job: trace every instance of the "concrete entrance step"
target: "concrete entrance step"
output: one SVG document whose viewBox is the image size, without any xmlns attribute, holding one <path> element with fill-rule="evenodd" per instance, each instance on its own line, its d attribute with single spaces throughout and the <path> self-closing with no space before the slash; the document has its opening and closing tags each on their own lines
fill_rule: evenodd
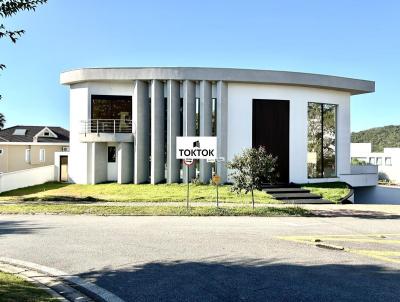
<svg viewBox="0 0 400 302">
<path fill-rule="evenodd" d="M 268 194 L 281 193 L 310 193 L 310 190 L 299 188 L 292 187 L 288 188 L 266 188 L 262 190 Z"/>
<path fill-rule="evenodd" d="M 281 201 L 285 204 L 333 204 L 332 202 L 324 199 L 319 198 L 321 199 L 295 199 L 289 200 L 291 199 L 283 200 Z"/>
<path fill-rule="evenodd" d="M 284 200 L 305 199 L 321 199 L 321 196 L 316 194 L 308 193 L 275 193 L 271 194 L 275 199 L 280 200 Z"/>
</svg>

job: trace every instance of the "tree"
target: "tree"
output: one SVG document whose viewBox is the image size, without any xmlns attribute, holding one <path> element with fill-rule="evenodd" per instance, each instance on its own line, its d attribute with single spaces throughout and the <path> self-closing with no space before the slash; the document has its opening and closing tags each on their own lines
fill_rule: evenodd
<svg viewBox="0 0 400 302">
<path fill-rule="evenodd" d="M 3 114 L 1 112 L 0 114 L 0 130 L 4 127 L 6 120 Z"/>
<path fill-rule="evenodd" d="M 10 17 L 21 11 L 28 11 L 35 10 L 37 6 L 43 4 L 47 2 L 47 0 L 0 0 L 0 17 L 3 19 Z M 0 38 L 8 38 L 14 43 L 23 35 L 25 31 L 21 29 L 15 30 L 10 30 L 5 27 L 2 22 L 0 25 Z M 0 113 L 0 129 L 4 128 L 5 119 L 4 115 Z M 0 63 L 0 71 L 6 68 L 5 64 Z M 1 94 L 0 99 L 1 101 Z"/>
<path fill-rule="evenodd" d="M 254 210 L 254 190 L 262 190 L 262 183 L 273 183 L 279 175 L 277 171 L 277 163 L 278 157 L 275 157 L 268 153 L 264 147 L 260 146 L 259 148 L 249 148 L 244 150 L 241 155 L 236 155 L 231 162 L 227 163 L 228 168 L 233 170 L 231 176 L 233 183 L 231 190 L 239 194 L 243 191 L 246 193 L 251 192 L 252 198 L 252 205 Z"/>
<path fill-rule="evenodd" d="M 383 152 L 383 148 L 396 148 L 400 147 L 400 125 L 388 125 L 388 126 L 373 128 L 365 130 L 358 132 L 352 132 L 352 143 L 372 143 L 372 152 Z"/>
</svg>

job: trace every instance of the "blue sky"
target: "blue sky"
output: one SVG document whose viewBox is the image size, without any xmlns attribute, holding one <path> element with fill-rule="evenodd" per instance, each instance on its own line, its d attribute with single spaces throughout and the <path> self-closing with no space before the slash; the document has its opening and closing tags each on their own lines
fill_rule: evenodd
<svg viewBox="0 0 400 302">
<path fill-rule="evenodd" d="M 400 106 L 398 88 L 400 84 L 400 1 L 366 1 L 346 0 L 324 1 L 320 0 L 264 1 L 205 0 L 199 1 L 158 0 L 151 1 L 119 0 L 108 1 L 92 0 L 49 0 L 48 4 L 42 6 L 35 12 L 24 12 L 2 21 L 7 27 L 26 29 L 26 34 L 14 45 L 4 39 L 0 39 L 0 59 L 8 68 L 0 74 L 0 92 L 3 96 L 0 111 L 6 115 L 8 127 L 17 124 L 60 125 L 68 128 L 68 88 L 59 84 L 59 74 L 63 71 L 81 67 L 124 66 L 189 66 L 232 67 L 285 70 L 327 74 L 372 80 L 376 80 L 376 93 L 352 97 L 352 131 L 392 124 L 400 124 Z"/>
</svg>

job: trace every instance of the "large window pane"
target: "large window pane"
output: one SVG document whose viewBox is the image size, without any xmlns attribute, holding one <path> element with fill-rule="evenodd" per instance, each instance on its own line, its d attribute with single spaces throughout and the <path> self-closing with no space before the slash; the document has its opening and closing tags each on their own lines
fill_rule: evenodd
<svg viewBox="0 0 400 302">
<path fill-rule="evenodd" d="M 131 96 L 121 96 L 99 95 L 92 95 L 92 99 L 91 114 L 92 119 L 132 119 L 132 100 Z"/>
<path fill-rule="evenodd" d="M 336 177 L 336 105 L 316 103 L 309 103 L 308 108 L 308 156 L 307 160 L 308 174 L 308 178 L 317 178 Z"/>
<path fill-rule="evenodd" d="M 308 110 L 308 166 L 308 177 L 313 178 L 322 177 L 322 123 L 322 119 L 321 104 L 313 103 L 309 103 Z"/>
<path fill-rule="evenodd" d="M 132 108 L 132 96 L 121 96 L 99 95 L 92 95 L 91 104 L 91 111 L 92 127 L 94 131 L 107 132 L 131 132 Z"/>
<path fill-rule="evenodd" d="M 327 178 L 332 177 L 336 177 L 336 105 L 326 104 L 322 104 L 323 116 L 323 157 L 322 155 L 323 163 L 323 177 Z"/>
</svg>

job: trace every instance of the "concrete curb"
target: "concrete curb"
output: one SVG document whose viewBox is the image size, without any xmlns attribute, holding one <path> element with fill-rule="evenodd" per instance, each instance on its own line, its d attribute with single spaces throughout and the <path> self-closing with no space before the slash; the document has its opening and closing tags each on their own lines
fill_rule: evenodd
<svg viewBox="0 0 400 302">
<path fill-rule="evenodd" d="M 10 258 L 4 257 L 0 257 L 0 263 L 8 265 L 13 267 L 17 270 L 23 268 L 27 269 L 31 271 L 42 273 L 43 275 L 38 277 L 50 278 L 47 282 L 52 282 L 51 278 L 56 279 L 63 281 L 70 287 L 82 293 L 94 301 L 109 302 L 125 302 L 122 299 L 110 292 L 94 284 L 76 276 L 74 276 L 62 271 L 44 266 L 34 263 Z M 81 301 L 82 299 L 78 300 Z"/>
<path fill-rule="evenodd" d="M 322 243 L 318 243 L 314 245 L 319 248 L 323 248 L 332 250 L 345 251 L 345 248 L 342 246 L 335 245 L 331 244 Z"/>
<path fill-rule="evenodd" d="M 57 292 L 51 288 L 36 280 L 26 275 L 26 269 L 17 267 L 9 264 L 5 264 L 0 262 L 0 271 L 6 273 L 12 274 L 17 276 L 33 284 L 38 288 L 43 290 L 50 294 L 53 298 L 57 299 L 57 301 L 65 302 L 69 302 L 69 300 L 68 300 L 62 296 Z"/>
</svg>

